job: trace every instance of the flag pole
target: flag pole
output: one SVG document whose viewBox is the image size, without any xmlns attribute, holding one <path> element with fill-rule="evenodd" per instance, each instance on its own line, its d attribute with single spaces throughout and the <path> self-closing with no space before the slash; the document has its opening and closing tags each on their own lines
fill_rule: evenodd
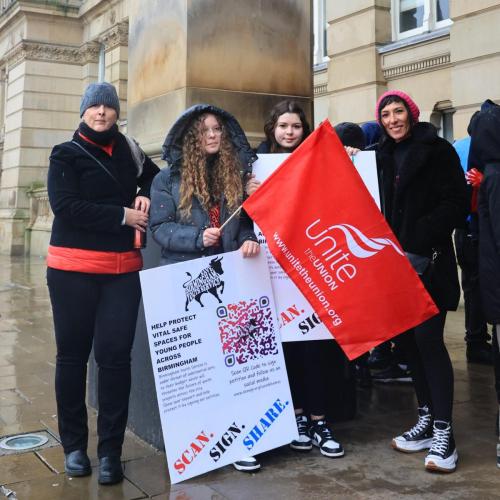
<svg viewBox="0 0 500 500">
<path fill-rule="evenodd" d="M 243 206 L 244 205 L 240 205 L 233 213 L 220 227 L 220 231 L 222 231 L 227 224 L 240 212 Z"/>
</svg>

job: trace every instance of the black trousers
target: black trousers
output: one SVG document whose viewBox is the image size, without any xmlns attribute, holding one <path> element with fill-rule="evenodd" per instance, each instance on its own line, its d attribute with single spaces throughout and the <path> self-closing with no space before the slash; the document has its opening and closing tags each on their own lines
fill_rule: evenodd
<svg viewBox="0 0 500 500">
<path fill-rule="evenodd" d="M 418 403 L 420 407 L 427 405 L 431 410 L 436 420 L 451 422 L 453 401 L 454 383 L 453 369 L 447 349 L 444 342 L 444 328 L 446 317 L 446 312 L 440 312 L 439 314 L 431 318 L 415 328 L 402 334 L 395 339 L 406 351 L 409 365 L 412 375 Z"/>
<path fill-rule="evenodd" d="M 98 457 L 109 456 L 120 456 L 128 415 L 128 404 L 131 382 L 130 355 L 133 342 L 141 293 L 138 272 L 115 275 L 99 275 L 64 271 L 48 268 L 47 279 L 52 306 L 57 350 L 55 382 L 59 431 L 65 454 L 80 449 L 87 450 L 88 433 L 87 414 L 85 401 L 87 365 L 92 346 L 98 367 L 98 404 L 99 408 L 97 425 L 98 439 Z"/>
<path fill-rule="evenodd" d="M 497 396 L 497 401 L 500 406 L 500 349 L 499 345 L 500 331 L 500 324 L 495 324 L 493 331 L 493 359 L 495 379 L 495 388 Z"/>
<path fill-rule="evenodd" d="M 465 324 L 465 341 L 470 344 L 487 342 L 490 338 L 488 334 L 486 320 L 483 313 L 481 296 L 480 292 L 478 259 L 479 259 L 477 239 L 472 237 L 468 230 L 464 229 L 456 229 L 454 236 L 458 262 L 461 269 L 461 284 L 464 296 Z"/>
<path fill-rule="evenodd" d="M 327 378 L 328 374 L 327 369 L 328 361 L 331 350 L 329 344 L 333 341 L 325 340 L 312 340 L 310 341 L 286 342 L 283 345 L 284 355 L 289 381 L 294 408 L 297 409 L 303 408 L 306 413 L 319 416 L 326 414 L 327 396 Z"/>
</svg>

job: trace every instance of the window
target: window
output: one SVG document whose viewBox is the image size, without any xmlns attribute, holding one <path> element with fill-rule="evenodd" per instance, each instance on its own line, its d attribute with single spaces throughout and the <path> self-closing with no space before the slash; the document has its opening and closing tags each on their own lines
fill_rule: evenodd
<svg viewBox="0 0 500 500">
<path fill-rule="evenodd" d="M 455 110 L 451 105 L 451 101 L 441 101 L 436 104 L 430 116 L 429 120 L 438 130 L 438 135 L 452 144 L 454 140 L 453 117 Z"/>
<path fill-rule="evenodd" d="M 316 65 L 326 62 L 328 60 L 327 53 L 327 36 L 326 32 L 328 27 L 328 23 L 326 20 L 326 0 L 314 0 L 313 5 L 313 27 L 314 35 L 313 58 L 313 64 Z"/>
<path fill-rule="evenodd" d="M 450 25 L 451 21 L 449 17 L 449 0 L 392 0 L 393 38 L 396 40 L 435 30 Z"/>
<path fill-rule="evenodd" d="M 105 57 L 106 53 L 105 52 L 105 48 L 104 44 L 101 44 L 99 53 L 98 68 L 98 82 L 101 82 L 105 81 Z"/>
</svg>

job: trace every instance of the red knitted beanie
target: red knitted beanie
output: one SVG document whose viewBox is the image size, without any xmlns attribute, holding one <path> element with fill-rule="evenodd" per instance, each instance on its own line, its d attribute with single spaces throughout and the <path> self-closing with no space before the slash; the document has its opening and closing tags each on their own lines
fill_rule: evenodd
<svg viewBox="0 0 500 500">
<path fill-rule="evenodd" d="M 376 105 L 376 120 L 380 125 L 380 105 L 383 99 L 387 97 L 392 95 L 397 96 L 406 103 L 410 111 L 410 113 L 414 123 L 418 122 L 419 120 L 420 111 L 417 105 L 411 98 L 409 95 L 402 91 L 396 90 L 390 90 L 383 93 L 379 98 Z"/>
</svg>

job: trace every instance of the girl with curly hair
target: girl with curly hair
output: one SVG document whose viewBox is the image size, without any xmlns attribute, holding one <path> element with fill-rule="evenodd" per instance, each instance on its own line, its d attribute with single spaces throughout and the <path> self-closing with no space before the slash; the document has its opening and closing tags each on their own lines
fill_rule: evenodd
<svg viewBox="0 0 500 500">
<path fill-rule="evenodd" d="M 151 193 L 150 226 L 154 238 L 161 247 L 161 264 L 165 265 L 240 249 L 244 257 L 253 257 L 259 253 L 260 248 L 253 230 L 253 223 L 245 212 L 237 213 L 244 196 L 244 180 L 250 175 L 253 162 L 257 159 L 236 119 L 225 111 L 210 105 L 203 104 L 191 107 L 177 119 L 167 136 L 163 148 L 163 158 L 169 165 L 154 178 Z M 247 457 L 233 464 L 240 471 L 251 472 L 259 469 L 260 465 L 254 457 Z M 227 221 L 224 228 L 220 227 Z"/>
</svg>

